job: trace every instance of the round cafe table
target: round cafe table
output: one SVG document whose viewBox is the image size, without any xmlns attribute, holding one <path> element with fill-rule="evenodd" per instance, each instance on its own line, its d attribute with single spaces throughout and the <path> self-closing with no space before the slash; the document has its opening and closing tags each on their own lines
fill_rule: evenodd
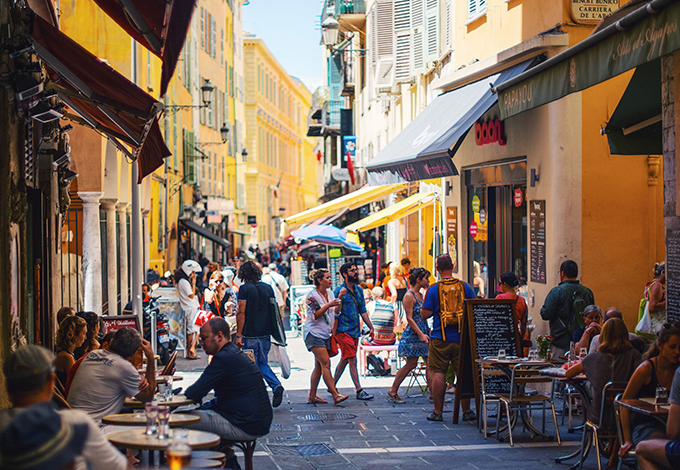
<svg viewBox="0 0 680 470">
<path fill-rule="evenodd" d="M 128 414 L 116 414 L 104 416 L 102 419 L 102 424 L 124 426 L 146 426 L 146 418 L 144 414 L 139 415 L 127 413 Z M 181 413 L 171 413 L 169 419 L 169 423 L 170 427 L 181 427 L 200 422 L 200 416 L 196 415 Z"/>
<path fill-rule="evenodd" d="M 195 403 L 190 399 L 182 395 L 173 395 L 171 400 L 163 402 L 158 401 L 158 405 L 166 405 L 172 408 L 189 405 Z M 125 400 L 123 407 L 137 409 L 145 407 L 145 403 L 135 399 L 129 398 Z"/>
<path fill-rule="evenodd" d="M 112 432 L 106 435 L 107 439 L 116 447 L 124 449 L 129 449 L 153 451 L 164 451 L 168 445 L 172 440 L 173 434 L 177 430 L 171 430 L 169 438 L 165 439 L 158 439 L 157 436 L 146 436 L 144 428 L 135 429 Z M 187 433 L 187 441 L 190 447 L 195 450 L 210 449 L 216 447 L 220 441 L 220 437 L 216 434 L 204 431 L 190 430 L 181 430 Z"/>
</svg>

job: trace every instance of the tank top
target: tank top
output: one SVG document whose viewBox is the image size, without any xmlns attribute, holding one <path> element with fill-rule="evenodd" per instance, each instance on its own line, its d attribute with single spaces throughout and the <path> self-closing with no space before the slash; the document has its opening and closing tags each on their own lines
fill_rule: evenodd
<svg viewBox="0 0 680 470">
<path fill-rule="evenodd" d="M 659 388 L 659 383 L 654 362 L 650 358 L 646 362 L 651 363 L 652 367 L 652 374 L 650 382 L 647 384 L 643 384 L 638 393 L 638 398 L 651 398 L 656 396 L 656 390 L 658 386 Z"/>
<path fill-rule="evenodd" d="M 403 299 L 408 289 L 406 288 L 398 288 L 396 294 L 397 296 L 396 301 L 401 302 L 403 302 Z"/>
<path fill-rule="evenodd" d="M 392 303 L 382 300 L 376 300 L 374 311 L 371 317 L 371 321 L 374 327 L 374 337 L 372 341 L 372 345 L 390 345 L 395 343 L 396 339 L 396 335 L 394 332 L 394 327 L 395 323 L 394 318 L 394 306 Z"/>
</svg>

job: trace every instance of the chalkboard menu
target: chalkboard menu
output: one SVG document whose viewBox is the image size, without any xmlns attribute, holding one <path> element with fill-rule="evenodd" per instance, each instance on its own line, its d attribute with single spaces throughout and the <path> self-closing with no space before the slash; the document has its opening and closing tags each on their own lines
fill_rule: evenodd
<svg viewBox="0 0 680 470">
<path fill-rule="evenodd" d="M 546 284 L 546 235 L 545 200 L 540 201 L 530 201 L 529 205 L 530 217 L 530 266 L 531 264 L 530 277 L 531 281 L 539 283 Z"/>
<path fill-rule="evenodd" d="M 667 298 L 667 311 L 668 321 L 674 323 L 680 322 L 680 231 L 672 230 L 668 230 L 666 234 L 666 246 L 667 250 L 666 267 L 667 288 L 666 292 Z"/>
<path fill-rule="evenodd" d="M 516 299 L 466 299 L 466 313 L 461 334 L 459 363 L 453 422 L 457 423 L 460 399 L 475 397 L 479 410 L 480 384 L 479 367 L 475 360 L 482 359 L 488 356 L 497 356 L 499 350 L 504 348 L 507 356 L 518 356 L 521 349 L 515 311 Z M 503 376 L 490 376 L 485 379 L 485 388 L 488 393 L 509 393 L 509 380 Z"/>
</svg>

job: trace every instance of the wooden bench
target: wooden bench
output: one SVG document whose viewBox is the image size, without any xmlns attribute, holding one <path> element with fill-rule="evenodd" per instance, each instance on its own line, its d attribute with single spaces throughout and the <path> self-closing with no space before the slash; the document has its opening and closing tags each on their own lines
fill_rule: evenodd
<svg viewBox="0 0 680 470">
<path fill-rule="evenodd" d="M 368 364 L 367 363 L 367 355 L 372 352 L 389 351 L 398 351 L 398 340 L 395 344 L 391 345 L 367 346 L 360 343 L 357 356 L 358 356 L 358 367 L 361 375 L 364 377 L 367 375 Z"/>
</svg>

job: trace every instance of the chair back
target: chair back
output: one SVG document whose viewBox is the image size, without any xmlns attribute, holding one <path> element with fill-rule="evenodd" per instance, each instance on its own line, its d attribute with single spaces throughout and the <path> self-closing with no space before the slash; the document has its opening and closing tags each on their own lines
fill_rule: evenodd
<svg viewBox="0 0 680 470">
<path fill-rule="evenodd" d="M 175 367 L 177 357 L 178 353 L 177 351 L 174 351 L 172 355 L 170 357 L 167 364 L 165 366 L 160 375 L 173 375 Z"/>
<path fill-rule="evenodd" d="M 539 370 L 544 367 L 537 368 L 534 366 L 523 364 L 518 364 L 513 367 L 511 379 L 510 396 L 510 400 L 512 401 L 517 388 L 515 385 L 522 385 L 522 387 L 528 384 L 551 383 L 551 385 L 553 381 L 551 377 L 540 375 Z"/>
<path fill-rule="evenodd" d="M 505 373 L 503 371 L 499 370 L 492 366 L 484 363 L 480 363 L 481 387 L 481 391 L 483 394 L 487 394 L 487 378 L 495 376 L 501 376 L 505 377 Z M 499 393 L 497 390 L 493 393 Z M 502 390 L 500 393 L 503 393 Z"/>
<path fill-rule="evenodd" d="M 622 395 L 626 388 L 627 384 L 626 382 L 609 382 L 603 387 L 602 394 L 602 398 L 600 410 L 600 419 L 598 425 L 600 429 L 608 429 L 613 432 L 616 426 L 618 429 L 617 420 L 617 416 L 618 410 L 615 408 L 614 403 L 617 398 L 617 396 Z"/>
<path fill-rule="evenodd" d="M 59 389 L 55 386 L 53 390 L 52 401 L 56 404 L 59 409 L 71 409 L 71 408 L 63 394 L 59 391 Z M 58 380 L 54 381 L 58 383 Z"/>
</svg>

